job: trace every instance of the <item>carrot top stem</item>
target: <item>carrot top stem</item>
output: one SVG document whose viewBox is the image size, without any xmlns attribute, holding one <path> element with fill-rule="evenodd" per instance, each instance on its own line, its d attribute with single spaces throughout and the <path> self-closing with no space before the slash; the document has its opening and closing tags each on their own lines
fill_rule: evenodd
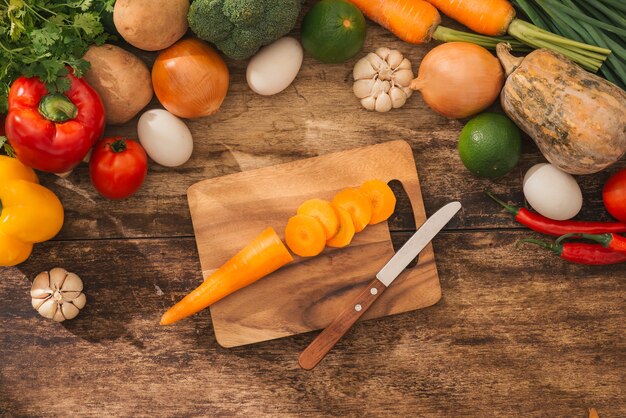
<svg viewBox="0 0 626 418">
<path fill-rule="evenodd" d="M 433 39 L 443 42 L 466 42 L 475 44 L 491 50 L 495 50 L 497 44 L 501 42 L 509 43 L 514 51 L 519 52 L 527 52 L 533 50 L 522 42 L 515 39 L 509 36 L 496 37 L 492 36 L 488 36 L 456 30 L 442 26 L 438 26 L 432 35 Z"/>
</svg>

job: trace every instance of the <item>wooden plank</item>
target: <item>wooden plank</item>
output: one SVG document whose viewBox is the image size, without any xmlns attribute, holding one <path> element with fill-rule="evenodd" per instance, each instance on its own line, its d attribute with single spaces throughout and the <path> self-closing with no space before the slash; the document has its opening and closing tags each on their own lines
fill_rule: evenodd
<svg viewBox="0 0 626 418">
<path fill-rule="evenodd" d="M 623 376 L 626 372 L 626 338 L 622 327 L 626 320 L 624 266 L 598 268 L 570 265 L 539 249 L 518 244 L 520 238 L 536 235 L 525 231 L 442 233 L 434 242 L 444 292 L 442 302 L 425 310 L 362 323 L 356 326 L 312 373 L 300 370 L 296 356 L 313 339 L 314 333 L 233 349 L 221 349 L 214 337 L 208 310 L 171 327 L 159 327 L 158 318 L 166 308 L 200 282 L 198 256 L 193 238 L 54 242 L 38 246 L 30 260 L 18 268 L 0 270 L 0 415 L 17 416 L 101 416 L 207 415 L 216 416 L 552 416 L 584 416 L 587 407 L 595 406 L 602 417 L 626 416 Z M 30 280 L 41 270 L 61 265 L 82 276 L 88 300 L 86 309 L 72 322 L 56 324 L 39 317 L 29 304 Z"/>
<path fill-rule="evenodd" d="M 414 210 L 413 225 L 421 225 L 426 219 L 415 163 L 409 144 L 402 140 L 325 155 L 203 181 L 189 187 L 188 196 L 203 277 L 207 277 L 235 254 L 264 229 L 271 225 L 282 239 L 288 218 L 293 216 L 302 202 L 314 198 L 332 199 L 335 194 L 346 187 L 357 187 L 367 180 L 399 181 L 404 189 Z M 299 258 L 268 277 L 213 305 L 211 311 L 217 339 L 222 346 L 233 347 L 306 332 L 327 326 L 367 284 L 394 253 L 387 222 L 368 227 L 356 235 L 350 246 L 344 249 L 328 248 L 315 258 Z M 396 314 L 430 306 L 439 300 L 441 293 L 432 249 L 429 245 L 422 253 L 418 264 L 398 279 L 398 283 L 387 291 L 373 308 L 366 313 L 364 319 Z"/>
<path fill-rule="evenodd" d="M 295 160 L 392 140 L 401 139 L 410 143 L 419 169 L 427 212 L 431 213 L 450 200 L 461 200 L 465 209 L 447 228 L 464 229 L 514 227 L 515 222 L 481 194 L 488 187 L 521 204 L 521 177 L 533 163 L 544 161 L 535 145 L 526 137 L 522 162 L 511 174 L 496 182 L 476 179 L 463 166 L 456 152 L 457 139 L 464 122 L 443 118 L 429 109 L 418 94 L 412 96 L 404 108 L 383 114 L 365 111 L 352 93 L 351 69 L 360 56 L 381 46 L 399 49 L 412 61 L 415 71 L 422 57 L 437 43 L 422 45 L 407 45 L 385 30 L 370 22 L 363 52 L 357 57 L 342 64 L 324 64 L 306 56 L 301 70 L 293 85 L 278 95 L 265 97 L 254 94 L 247 86 L 245 79 L 246 61 L 227 61 L 232 76 L 230 90 L 220 112 L 213 116 L 188 122 L 195 141 L 194 154 L 188 163 L 177 169 L 164 168 L 152 163 L 145 185 L 133 198 L 122 201 L 109 201 L 97 195 L 90 183 L 87 165 L 82 165 L 66 180 L 44 174 L 42 182 L 59 194 L 66 208 L 66 223 L 58 239 L 189 236 L 193 233 L 185 196 L 188 187 L 201 180 Z M 585 196 L 585 205 L 581 218 L 602 220 L 609 218 L 602 206 L 600 190 L 609 174 L 626 165 L 625 160 L 612 169 L 602 174 L 579 177 Z M 108 126 L 106 134 L 136 138 L 136 119 L 123 126 Z M 123 44 L 151 64 L 157 54 L 141 52 Z M 148 108 L 161 107 L 155 98 Z M 400 207 L 401 213 L 408 214 L 408 207 Z M 445 18 L 444 23 L 449 27 L 451 22 Z M 401 225 L 400 230 L 409 228 Z"/>
</svg>

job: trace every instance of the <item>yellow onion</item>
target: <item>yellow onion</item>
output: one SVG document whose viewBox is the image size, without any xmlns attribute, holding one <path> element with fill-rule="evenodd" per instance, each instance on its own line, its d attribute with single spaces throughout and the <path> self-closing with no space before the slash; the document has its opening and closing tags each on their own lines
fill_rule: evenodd
<svg viewBox="0 0 626 418">
<path fill-rule="evenodd" d="M 497 58 L 484 48 L 478 45 L 462 42 L 450 42 L 438 46 L 431 50 L 423 59 L 420 65 L 417 78 L 412 81 L 410 87 L 414 90 L 419 90 L 425 102 L 435 111 L 449 118 L 464 118 L 477 114 L 491 105 L 497 98 L 503 86 L 504 78 L 503 70 Z"/>
<path fill-rule="evenodd" d="M 218 111 L 227 93 L 229 82 L 229 75 L 228 68 L 219 54 L 209 45 L 199 39 L 183 39 L 161 52 L 156 59 L 152 71 L 152 80 L 154 91 L 160 102 L 170 113 L 183 118 L 196 118 L 210 115 Z"/>
</svg>

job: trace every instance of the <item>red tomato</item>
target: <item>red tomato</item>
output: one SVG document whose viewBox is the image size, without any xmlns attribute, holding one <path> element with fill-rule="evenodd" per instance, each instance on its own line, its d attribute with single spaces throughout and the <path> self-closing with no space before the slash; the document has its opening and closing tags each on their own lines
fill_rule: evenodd
<svg viewBox="0 0 626 418">
<path fill-rule="evenodd" d="M 603 198 L 605 206 L 611 215 L 622 222 L 626 222 L 626 169 L 622 169 L 622 170 L 613 175 L 606 183 L 603 190 Z"/>
<path fill-rule="evenodd" d="M 110 199 L 124 199 L 134 194 L 141 186 L 147 174 L 148 166 L 147 156 L 142 146 L 136 141 L 125 139 L 120 137 L 106 138 L 98 142 L 94 147 L 90 162 L 90 175 L 93 184 L 100 194 Z"/>
</svg>

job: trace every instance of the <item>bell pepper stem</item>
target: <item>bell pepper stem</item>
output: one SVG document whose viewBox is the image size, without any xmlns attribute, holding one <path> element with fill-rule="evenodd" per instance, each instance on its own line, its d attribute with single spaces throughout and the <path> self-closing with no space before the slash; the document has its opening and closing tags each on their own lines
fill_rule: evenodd
<svg viewBox="0 0 626 418">
<path fill-rule="evenodd" d="M 48 94 L 42 98 L 39 104 L 39 111 L 41 115 L 52 122 L 59 123 L 74 119 L 78 113 L 77 107 L 63 94 Z"/>
</svg>

